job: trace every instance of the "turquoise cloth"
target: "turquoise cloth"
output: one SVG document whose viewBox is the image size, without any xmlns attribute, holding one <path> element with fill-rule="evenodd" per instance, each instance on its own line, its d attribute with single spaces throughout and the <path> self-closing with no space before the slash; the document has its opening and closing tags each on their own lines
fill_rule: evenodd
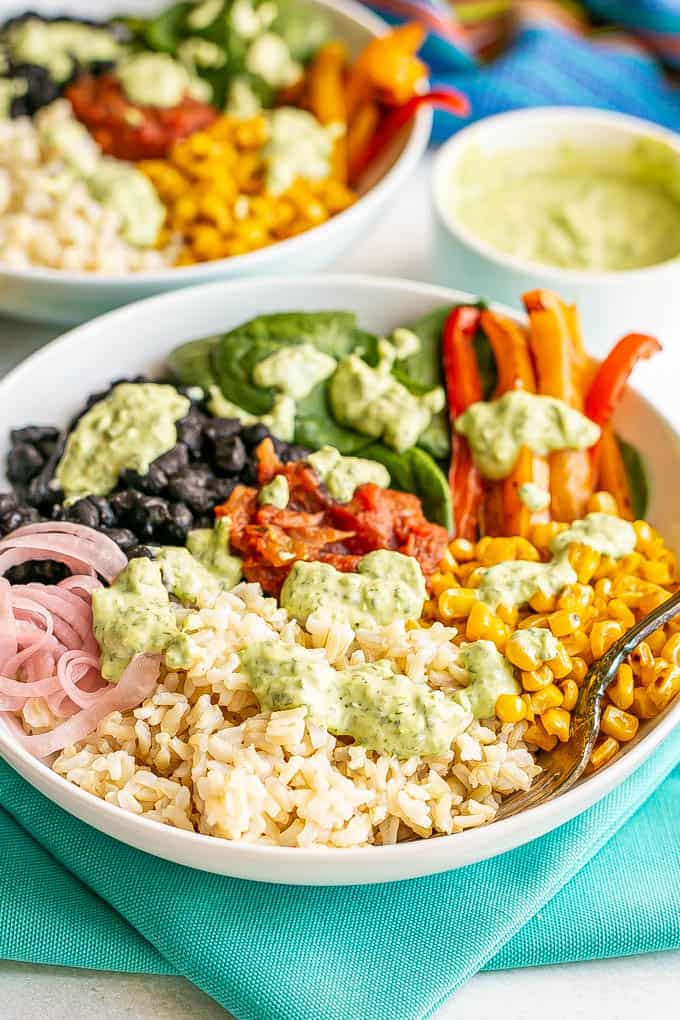
<svg viewBox="0 0 680 1020">
<path fill-rule="evenodd" d="M 680 946 L 680 736 L 676 731 L 630 779 L 592 809 L 542 839 L 500 857 L 444 875 L 389 885 L 328 889 L 261 885 L 218 877 L 173 865 L 140 853 L 99 834 L 54 806 L 0 761 L 0 827 L 4 860 L 0 875 L 0 955 L 10 959 L 93 968 L 183 974 L 241 1020 L 410 1020 L 427 1017 L 477 970 L 519 967 L 676 948 Z"/>
</svg>

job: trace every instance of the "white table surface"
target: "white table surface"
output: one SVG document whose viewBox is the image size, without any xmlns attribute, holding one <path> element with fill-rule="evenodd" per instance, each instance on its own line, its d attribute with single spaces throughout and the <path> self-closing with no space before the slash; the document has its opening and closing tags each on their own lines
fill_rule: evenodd
<svg viewBox="0 0 680 1020">
<path fill-rule="evenodd" d="M 618 960 L 477 975 L 438 1012 L 436 1020 L 528 1020 L 541 1012 L 556 1020 L 638 1020 L 642 1016 L 654 1020 L 678 1017 L 680 994 L 680 951 Z M 113 974 L 0 962 L 0 1016 L 5 1020 L 83 1020 L 96 1016 L 107 1020 L 214 1020 L 228 1020 L 228 1013 L 183 979 Z M 430 263 L 431 215 L 427 190 L 429 164 L 424 165 L 377 227 L 333 268 L 344 271 L 388 275 L 427 281 L 434 279 Z M 665 352 L 663 364 L 642 365 L 636 372 L 636 384 L 680 426 L 680 409 L 676 393 L 680 353 Z M 59 328 L 0 320 L 0 375 L 59 332 Z"/>
</svg>

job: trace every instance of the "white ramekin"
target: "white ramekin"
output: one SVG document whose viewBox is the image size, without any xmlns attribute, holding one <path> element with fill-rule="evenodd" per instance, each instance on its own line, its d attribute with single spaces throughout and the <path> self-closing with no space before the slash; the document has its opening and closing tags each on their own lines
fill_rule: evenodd
<svg viewBox="0 0 680 1020">
<path fill-rule="evenodd" d="M 471 148 L 488 157 L 522 149 L 551 149 L 563 143 L 612 153 L 614 160 L 641 139 L 661 142 L 676 154 L 680 179 L 680 135 L 637 118 L 603 111 L 567 107 L 512 111 L 480 121 L 460 131 L 439 151 L 433 170 L 432 189 L 437 221 L 433 254 L 436 281 L 520 308 L 522 292 L 538 287 L 550 288 L 579 307 L 586 342 L 595 353 L 605 353 L 620 336 L 631 331 L 652 332 L 668 345 L 680 326 L 680 258 L 654 266 L 619 272 L 599 272 L 568 270 L 526 261 L 502 253 L 475 237 L 457 219 L 452 209 L 451 190 L 460 160 Z"/>
</svg>

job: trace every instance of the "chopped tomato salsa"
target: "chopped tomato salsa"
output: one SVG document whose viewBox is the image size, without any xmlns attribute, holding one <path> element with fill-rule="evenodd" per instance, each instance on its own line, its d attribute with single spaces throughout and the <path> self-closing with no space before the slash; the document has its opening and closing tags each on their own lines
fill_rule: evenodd
<svg viewBox="0 0 680 1020">
<path fill-rule="evenodd" d="M 278 474 L 286 476 L 290 493 L 288 505 L 282 510 L 272 505 L 259 506 L 257 488 L 240 485 L 235 488 L 227 502 L 215 509 L 216 515 L 231 517 L 230 540 L 232 551 L 242 557 L 244 574 L 249 581 L 259 582 L 268 594 L 277 596 L 295 560 L 326 562 L 343 572 L 355 571 L 361 557 L 377 549 L 388 549 L 416 557 L 426 578 L 435 571 L 447 546 L 448 537 L 445 528 L 425 520 L 420 501 L 416 496 L 381 488 L 371 483 L 360 486 L 349 503 L 338 503 L 331 498 L 311 466 L 300 461 L 283 465 L 277 457 L 270 439 L 265 439 L 258 448 L 259 484 L 266 485 Z"/>
<path fill-rule="evenodd" d="M 104 152 L 120 159 L 133 161 L 166 156 L 175 141 L 186 137 L 212 123 L 218 117 L 218 111 L 211 106 L 186 96 L 179 105 L 168 108 L 136 105 L 127 99 L 120 83 L 113 74 L 98 76 L 83 76 L 67 89 L 66 94 L 72 105 L 75 115 L 89 130 Z"/>
</svg>

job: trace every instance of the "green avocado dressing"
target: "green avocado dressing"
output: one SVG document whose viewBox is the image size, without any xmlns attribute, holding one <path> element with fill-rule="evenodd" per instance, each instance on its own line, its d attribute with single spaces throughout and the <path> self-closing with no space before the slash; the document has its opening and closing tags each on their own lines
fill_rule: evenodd
<svg viewBox="0 0 680 1020">
<path fill-rule="evenodd" d="M 566 529 L 558 533 L 551 542 L 551 550 L 555 555 L 563 552 L 570 544 L 577 543 L 589 546 L 604 555 L 619 559 L 633 551 L 636 544 L 636 535 L 633 526 L 627 521 L 612 515 L 598 512 L 591 512 L 583 519 L 575 521 Z"/>
<path fill-rule="evenodd" d="M 263 156 L 267 164 L 266 189 L 273 195 L 282 194 L 290 188 L 297 177 L 315 180 L 322 180 L 329 176 L 334 142 L 337 136 L 337 126 L 331 125 L 323 126 L 307 111 L 290 107 L 280 107 L 269 114 L 270 137 L 263 150 Z M 261 40 L 256 40 L 256 46 Z"/>
<path fill-rule="evenodd" d="M 629 523 L 611 515 L 600 513 L 591 513 L 556 535 L 551 544 L 552 559 L 546 563 L 517 560 L 502 562 L 486 569 L 478 589 L 478 598 L 495 611 L 501 605 L 512 608 L 528 603 L 535 594 L 542 593 L 548 596 L 556 595 L 566 586 L 576 583 L 577 575 L 569 561 L 569 547 L 576 543 L 588 546 L 615 559 L 620 559 L 632 552 L 636 543 L 635 531 Z"/>
<path fill-rule="evenodd" d="M 246 54 L 245 61 L 246 70 L 252 74 L 261 77 L 272 89 L 279 89 L 288 87 L 298 81 L 303 72 L 302 66 L 292 58 L 289 46 L 283 37 L 273 32 L 266 31 L 256 37 L 250 45 Z M 318 150 L 310 147 L 309 152 L 310 156 L 318 154 Z"/>
<path fill-rule="evenodd" d="M 541 487 L 533 483 L 523 483 L 518 490 L 518 496 L 521 502 L 531 511 L 538 511 L 547 508 L 550 504 L 551 497 L 549 492 Z"/>
<path fill-rule="evenodd" d="M 339 502 L 350 502 L 357 487 L 367 483 L 372 483 L 386 489 L 390 483 L 390 474 L 385 466 L 369 459 L 341 455 L 339 451 L 331 446 L 325 446 L 307 457 L 307 461 L 315 470 L 326 487 L 331 497 Z"/>
<path fill-rule="evenodd" d="M 114 488 L 122 471 L 130 468 L 145 475 L 152 461 L 172 448 L 177 442 L 176 422 L 188 413 L 191 402 L 170 385 L 149 383 L 135 384 L 121 383 L 83 415 L 69 436 L 63 456 L 57 468 L 56 479 L 69 503 L 90 494 L 106 495 Z"/>
<path fill-rule="evenodd" d="M 413 394 L 391 374 L 395 348 L 383 341 L 381 345 L 381 358 L 377 367 L 372 367 L 355 353 L 340 362 L 330 382 L 329 397 L 334 417 L 339 424 L 353 428 L 362 434 L 380 438 L 399 453 L 416 445 L 420 436 L 429 426 L 433 415 L 444 408 L 445 400 L 443 390 L 436 388 L 422 395 Z"/>
<path fill-rule="evenodd" d="M 257 363 L 253 371 L 253 381 L 256 385 L 264 387 L 274 387 L 296 400 L 303 400 L 320 383 L 332 375 L 336 367 L 336 359 L 319 350 L 312 344 L 305 343 L 297 345 L 284 346 Z"/>
<path fill-rule="evenodd" d="M 397 619 L 419 619 L 426 596 L 425 580 L 418 562 L 415 558 L 387 550 L 379 550 L 369 553 L 358 562 L 357 573 L 342 573 L 327 563 L 299 561 L 295 563 L 282 588 L 279 604 L 304 625 L 309 616 L 321 607 L 325 616 L 334 622 L 346 623 L 354 628 L 376 624 L 385 625 Z"/>
<path fill-rule="evenodd" d="M 295 402 L 289 395 L 281 394 L 276 397 L 272 409 L 269 413 L 259 416 L 252 414 L 226 398 L 217 386 L 211 385 L 209 389 L 210 398 L 208 404 L 210 412 L 217 417 L 238 419 L 245 426 L 261 424 L 268 428 L 273 435 L 286 442 L 293 442 L 295 430 Z"/>
<path fill-rule="evenodd" d="M 187 534 L 187 548 L 194 558 L 210 573 L 218 578 L 223 589 L 230 589 L 240 581 L 242 574 L 242 561 L 230 552 L 229 539 L 232 520 L 228 517 L 216 518 L 213 528 L 194 529 Z"/>
<path fill-rule="evenodd" d="M 284 475 L 277 475 L 270 483 L 262 487 L 258 495 L 258 503 L 261 505 L 272 505 L 279 509 L 284 509 L 288 504 L 290 496 L 290 491 L 287 479 Z"/>
<path fill-rule="evenodd" d="M 496 153 L 492 161 L 472 147 L 463 157 L 452 184 L 452 210 L 466 228 L 494 248 L 524 260 L 578 270 L 623 271 L 661 263 L 680 256 L 680 162 L 668 145 L 653 140 L 636 142 L 627 152 L 565 146 L 544 150 Z"/>
<path fill-rule="evenodd" d="M 493 642 L 484 639 L 460 646 L 462 663 L 469 675 L 468 685 L 462 690 L 457 692 L 452 696 L 467 710 L 472 711 L 475 718 L 486 719 L 495 715 L 495 704 L 501 694 L 520 694 L 520 686 L 516 678 L 512 664 L 499 652 Z"/>
<path fill-rule="evenodd" d="M 101 673 L 106 680 L 117 681 L 134 656 L 141 653 L 161 653 L 178 635 L 176 617 L 163 581 L 160 564 L 147 558 L 139 558 L 132 559 L 110 587 L 97 589 L 92 595 L 93 631 L 101 651 Z"/>
<path fill-rule="evenodd" d="M 77 64 L 86 65 L 98 62 L 118 61 L 124 49 L 108 28 L 67 21 L 44 21 L 38 18 L 28 18 L 10 26 L 5 35 L 15 62 L 34 64 L 44 67 L 55 81 L 61 83 L 70 78 Z"/>
<path fill-rule="evenodd" d="M 394 672 L 390 663 L 384 660 L 335 670 L 317 651 L 280 641 L 256 642 L 240 653 L 242 668 L 263 711 L 275 711 L 306 706 L 311 720 L 338 735 L 349 735 L 366 748 L 403 759 L 416 755 L 438 755 L 446 752 L 457 735 L 465 729 L 470 716 L 457 701 L 443 693 L 415 683 L 405 676 Z"/>
<path fill-rule="evenodd" d="M 467 439 L 476 465 L 483 476 L 495 480 L 507 477 L 512 470 L 522 447 L 527 445 L 536 455 L 545 456 L 557 450 L 590 448 L 600 437 L 600 427 L 558 398 L 533 394 L 514 389 L 495 400 L 474 402 L 456 419 L 455 430 Z"/>
<path fill-rule="evenodd" d="M 212 88 L 208 82 L 194 75 L 181 63 L 173 59 L 168 53 L 138 53 L 125 61 L 117 68 L 117 74 L 126 97 L 133 103 L 161 108 L 169 108 L 179 105 L 187 94 L 198 101 L 209 102 L 212 97 Z"/>
<path fill-rule="evenodd" d="M 528 627 L 516 631 L 513 636 L 513 642 L 533 659 L 537 659 L 544 663 L 556 658 L 559 650 L 559 642 L 547 627 Z"/>
</svg>

